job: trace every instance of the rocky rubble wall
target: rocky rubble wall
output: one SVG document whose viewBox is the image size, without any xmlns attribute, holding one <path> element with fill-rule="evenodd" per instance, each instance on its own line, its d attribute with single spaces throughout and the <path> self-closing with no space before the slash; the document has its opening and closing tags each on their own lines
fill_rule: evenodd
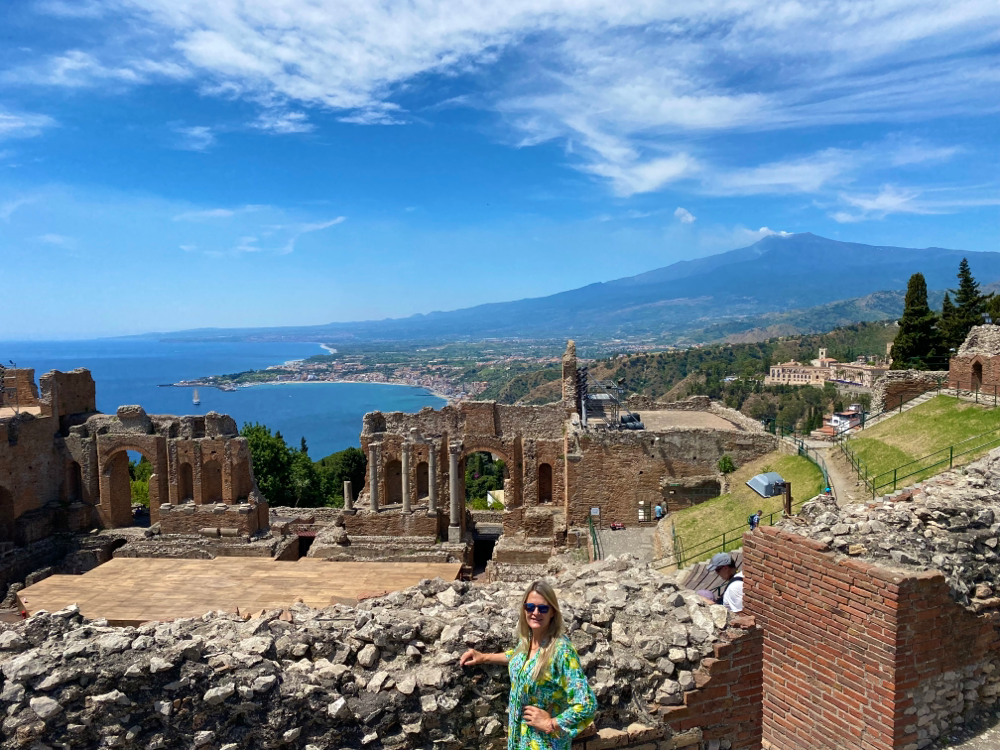
<svg viewBox="0 0 1000 750">
<path fill-rule="evenodd" d="M 890 370 L 876 380 L 872 389 L 870 410 L 873 415 L 896 408 L 902 403 L 947 383 L 949 371 Z"/>
<path fill-rule="evenodd" d="M 941 475 L 895 500 L 838 508 L 835 502 L 820 498 L 807 504 L 798 519 L 747 535 L 744 543 L 748 610 L 764 629 L 764 740 L 774 748 L 841 747 L 835 744 L 815 745 L 815 737 L 850 737 L 873 748 L 924 749 L 954 726 L 997 704 L 1000 693 L 1000 599 L 994 590 L 1000 573 L 1000 452 L 958 471 Z"/>
<path fill-rule="evenodd" d="M 300 605 L 244 621 L 236 615 L 213 613 L 197 619 L 122 628 L 82 620 L 74 608 L 51 614 L 39 614 L 0 633 L 4 748 L 29 747 L 37 742 L 49 747 L 182 748 L 402 748 L 504 748 L 509 681 L 500 667 L 459 668 L 456 659 L 468 646 L 493 652 L 509 646 L 522 590 L 519 584 L 493 583 L 482 587 L 436 580 L 352 607 L 340 605 L 317 611 Z M 560 593 L 570 634 L 599 701 L 598 732 L 580 739 L 584 748 L 759 748 L 759 683 L 760 635 L 749 618 L 730 620 L 726 609 L 707 603 L 636 561 L 611 559 L 558 574 L 553 581 Z"/>
</svg>

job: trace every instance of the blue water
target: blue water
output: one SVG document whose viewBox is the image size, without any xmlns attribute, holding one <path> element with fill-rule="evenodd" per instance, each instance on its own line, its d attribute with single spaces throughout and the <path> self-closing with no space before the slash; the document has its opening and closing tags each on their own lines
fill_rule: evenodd
<svg viewBox="0 0 1000 750">
<path fill-rule="evenodd" d="M 264 367 L 323 353 L 319 345 L 307 343 L 169 343 L 139 340 L 98 340 L 58 342 L 0 342 L 0 363 L 16 362 L 18 367 L 35 368 L 35 378 L 52 369 L 65 371 L 79 367 L 90 369 L 96 381 L 97 410 L 113 414 L 120 405 L 139 404 L 150 414 L 203 414 L 211 410 L 231 415 L 241 427 L 246 422 L 259 422 L 281 432 L 290 446 L 298 447 L 301 436 L 306 438 L 311 456 L 316 459 L 358 443 L 364 413 L 376 410 L 414 412 L 428 405 L 439 409 L 445 402 L 424 389 L 367 383 L 320 383 L 267 385 L 222 392 L 213 388 L 199 388 L 201 406 L 192 405 L 192 389 L 158 387 L 162 385 L 213 374 L 226 374 Z"/>
</svg>

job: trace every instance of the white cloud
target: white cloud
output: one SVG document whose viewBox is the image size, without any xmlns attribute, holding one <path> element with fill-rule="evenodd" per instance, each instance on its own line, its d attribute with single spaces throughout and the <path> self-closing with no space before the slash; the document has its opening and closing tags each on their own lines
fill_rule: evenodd
<svg viewBox="0 0 1000 750">
<path fill-rule="evenodd" d="M 175 127 L 173 130 L 177 137 L 175 143 L 175 147 L 182 150 L 199 151 L 206 151 L 216 143 L 216 138 L 212 128 L 207 126 L 189 126 L 187 127 Z"/>
<path fill-rule="evenodd" d="M 21 198 L 9 201 L 0 204 L 0 221 L 9 222 L 13 213 L 23 206 L 27 205 L 33 202 L 33 198 Z"/>
<path fill-rule="evenodd" d="M 892 185 L 885 185 L 876 193 L 854 193 L 840 192 L 839 197 L 840 202 L 848 207 L 847 210 L 838 210 L 830 213 L 831 218 L 840 223 L 851 223 L 869 220 L 878 220 L 893 214 L 916 214 L 921 215 L 954 213 L 963 209 L 1000 205 L 1000 196 L 994 191 L 993 195 L 977 196 L 967 195 L 968 191 L 961 191 L 954 198 L 949 195 L 959 192 L 949 188 L 939 189 L 925 189 L 903 188 Z M 926 197 L 943 195 L 945 197 Z"/>
<path fill-rule="evenodd" d="M 572 165 L 605 181 L 620 195 L 650 192 L 709 169 L 704 136 L 725 132 L 751 133 L 765 130 L 997 112 L 1000 107 L 1000 72 L 996 30 L 1000 25 L 1000 6 L 993 0 L 824 0 L 773 5 L 736 0 L 680 0 L 656 3 L 645 0 L 511 0 L 501 3 L 474 3 L 464 0 L 323 3 L 308 0 L 106 0 L 120 26 L 145 41 L 143 58 L 134 59 L 135 45 L 120 43 L 86 50 L 72 49 L 23 71 L 38 71 L 36 81 L 62 85 L 132 84 L 167 76 L 197 76 L 202 92 L 247 99 L 266 108 L 256 126 L 275 132 L 304 132 L 308 116 L 282 107 L 320 107 L 333 110 L 342 121 L 361 124 L 399 124 L 411 119 L 400 102 L 430 98 L 429 75 L 463 78 L 476 93 L 444 92 L 447 101 L 492 110 L 503 116 L 512 142 L 527 146 L 557 139 L 564 143 Z M 737 193 L 770 190 L 809 192 L 837 181 L 836 164 L 798 164 L 788 160 L 717 180 L 719 189 Z M 898 152 L 896 165 L 923 163 L 934 155 Z"/>
<path fill-rule="evenodd" d="M 193 244 L 183 244 L 178 247 L 186 253 L 197 252 L 198 246 Z"/>
<path fill-rule="evenodd" d="M 696 221 L 696 217 L 688 210 L 682 207 L 678 207 L 674 212 L 674 216 L 678 218 L 681 223 L 688 224 L 694 223 Z"/>
<path fill-rule="evenodd" d="M 7 138 L 13 138 L 34 137 L 40 135 L 44 129 L 55 126 L 56 122 L 50 117 L 45 115 L 26 113 L 16 113 L 0 109 L 0 140 Z"/>
<path fill-rule="evenodd" d="M 224 218 L 229 218 L 241 214 L 259 211 L 267 208 L 267 206 L 255 204 L 249 204 L 238 208 L 222 208 L 202 209 L 187 211 L 178 214 L 173 217 L 173 221 L 201 221 Z"/>
<path fill-rule="evenodd" d="M 77 240 L 74 238 L 62 235 L 51 233 L 39 235 L 38 240 L 46 244 L 52 245 L 68 249 L 74 249 L 77 245 Z"/>
<path fill-rule="evenodd" d="M 294 251 L 296 242 L 302 235 L 322 230 L 342 223 L 347 220 L 345 216 L 339 216 L 333 219 L 319 222 L 302 224 L 295 228 L 292 235 L 285 244 L 278 252 L 281 254 L 288 254 Z"/>
<path fill-rule="evenodd" d="M 316 127 L 308 121 L 307 115 L 303 112 L 290 112 L 270 111 L 261 114 L 252 124 L 254 128 L 280 134 L 305 133 L 313 131 Z"/>
</svg>

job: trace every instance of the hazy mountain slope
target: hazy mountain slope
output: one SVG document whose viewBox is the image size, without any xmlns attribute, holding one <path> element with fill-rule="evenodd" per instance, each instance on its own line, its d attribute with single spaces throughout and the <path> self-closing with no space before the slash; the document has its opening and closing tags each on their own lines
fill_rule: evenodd
<svg viewBox="0 0 1000 750">
<path fill-rule="evenodd" d="M 839 242 L 807 233 L 787 236 L 768 236 L 752 246 L 693 261 L 685 261 L 627 278 L 594 284 L 545 297 L 482 305 L 448 312 L 436 312 L 404 318 L 279 329 L 208 329 L 180 332 L 170 338 L 278 338 L 326 341 L 454 339 L 499 336 L 549 337 L 580 336 L 670 336 L 724 322 L 742 331 L 759 326 L 745 319 L 820 306 L 840 300 L 852 300 L 884 290 L 903 290 L 912 272 L 923 272 L 931 289 L 953 287 L 960 258 L 968 257 L 973 272 L 983 283 L 1000 279 L 1000 253 L 967 252 L 938 248 L 916 249 Z M 848 322 L 853 314 L 845 308 L 841 316 L 831 315 L 818 328 Z"/>
</svg>

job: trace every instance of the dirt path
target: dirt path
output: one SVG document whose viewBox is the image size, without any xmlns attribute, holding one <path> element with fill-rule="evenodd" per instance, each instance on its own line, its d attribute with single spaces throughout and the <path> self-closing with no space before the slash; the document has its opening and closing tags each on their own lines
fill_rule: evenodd
<svg viewBox="0 0 1000 750">
<path fill-rule="evenodd" d="M 806 440 L 805 444 L 816 451 L 824 460 L 827 467 L 832 490 L 839 505 L 854 503 L 864 499 L 864 487 L 858 483 L 855 474 L 840 452 L 838 448 L 827 441 L 817 440 Z"/>
</svg>

